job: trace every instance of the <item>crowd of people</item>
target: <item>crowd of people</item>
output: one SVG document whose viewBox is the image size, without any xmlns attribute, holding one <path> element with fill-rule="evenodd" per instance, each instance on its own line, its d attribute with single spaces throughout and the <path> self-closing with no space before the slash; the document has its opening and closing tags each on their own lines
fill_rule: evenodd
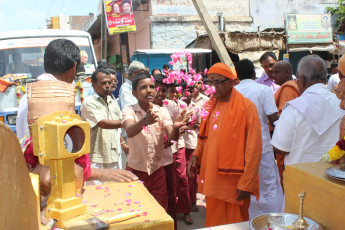
<svg viewBox="0 0 345 230">
<path fill-rule="evenodd" d="M 296 76 L 290 63 L 286 61 L 279 61 L 273 52 L 265 52 L 259 60 L 265 72 L 259 79 L 255 79 L 255 69 L 252 61 L 245 59 L 236 62 L 234 68 L 221 63 L 214 64 L 203 78 L 199 78 L 192 83 L 185 80 L 169 82 L 169 65 L 165 65 L 162 70 L 156 68 L 150 73 L 144 64 L 133 60 L 128 69 L 128 76 L 120 89 L 119 98 L 114 98 L 112 93 L 117 87 L 116 74 L 112 66 L 106 63 L 101 63 L 91 77 L 94 94 L 86 98 L 81 107 L 81 118 L 89 122 L 91 127 L 91 151 L 87 158 L 90 163 L 90 171 L 84 179 L 86 184 L 98 184 L 107 181 L 122 181 L 141 180 L 152 195 L 174 220 L 176 229 L 176 214 L 181 213 L 186 224 L 193 224 L 190 212 L 199 210 L 196 204 L 196 192 L 202 192 L 206 198 L 206 227 L 246 221 L 260 214 L 280 212 L 284 211 L 283 173 L 285 165 L 319 161 L 322 155 L 332 147 L 338 139 L 340 122 L 345 112 L 339 108 L 340 100 L 326 87 L 327 71 L 325 63 L 319 56 L 309 55 L 302 58 L 298 65 Z M 39 80 L 58 80 L 71 83 L 76 75 L 76 67 L 80 62 L 79 49 L 74 43 L 62 38 L 51 42 L 47 47 L 44 58 L 45 75 Z M 27 116 L 27 100 L 24 96 L 20 103 L 17 122 L 17 131 L 28 129 Z M 127 156 L 126 169 L 121 169 L 120 157 Z M 340 77 L 345 66 L 343 58 L 338 63 L 344 67 L 339 69 Z M 212 87 L 212 93 L 209 98 L 204 91 Z M 30 167 L 35 168 L 39 164 L 36 160 Z"/>
</svg>

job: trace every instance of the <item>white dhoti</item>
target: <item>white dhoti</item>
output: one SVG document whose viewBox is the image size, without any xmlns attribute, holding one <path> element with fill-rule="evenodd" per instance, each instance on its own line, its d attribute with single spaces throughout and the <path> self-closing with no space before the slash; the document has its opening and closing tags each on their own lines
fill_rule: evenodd
<svg viewBox="0 0 345 230">
<path fill-rule="evenodd" d="M 263 154 L 261 160 L 259 170 L 260 197 L 259 201 L 256 200 L 255 196 L 251 196 L 251 202 L 249 208 L 249 216 L 250 220 L 259 215 L 266 213 L 276 213 L 283 212 L 283 204 L 284 198 L 283 191 L 281 186 L 279 172 L 275 160 L 273 152 L 268 152 L 270 153 Z"/>
</svg>

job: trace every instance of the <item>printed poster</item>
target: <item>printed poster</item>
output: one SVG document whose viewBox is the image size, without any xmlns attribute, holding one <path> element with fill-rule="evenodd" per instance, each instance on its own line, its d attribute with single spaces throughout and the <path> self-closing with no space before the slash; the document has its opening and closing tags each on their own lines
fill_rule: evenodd
<svg viewBox="0 0 345 230">
<path fill-rule="evenodd" d="M 333 43 L 332 36 L 332 32 L 331 15 L 329 14 L 310 15 L 294 14 L 286 14 L 285 16 L 287 36 L 288 36 L 288 44 L 295 44 L 318 43 Z"/>
<path fill-rule="evenodd" d="M 135 23 L 133 14 L 132 1 L 130 0 L 115 0 L 109 1 L 105 0 L 104 3 L 105 10 L 106 14 L 106 19 L 108 30 L 110 35 L 118 33 L 122 33 L 127 32 L 136 31 Z"/>
</svg>

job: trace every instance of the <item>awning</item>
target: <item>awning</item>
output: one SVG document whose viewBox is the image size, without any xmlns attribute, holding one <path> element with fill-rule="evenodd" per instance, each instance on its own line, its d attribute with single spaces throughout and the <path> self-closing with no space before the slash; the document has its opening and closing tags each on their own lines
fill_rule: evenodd
<svg viewBox="0 0 345 230">
<path fill-rule="evenodd" d="M 334 53 L 336 49 L 335 45 L 333 44 L 325 43 L 327 44 L 288 44 L 288 51 L 291 52 L 309 51 L 311 52 L 314 51 L 325 51 L 330 53 Z"/>
<path fill-rule="evenodd" d="M 228 51 L 238 54 L 238 53 L 254 51 L 262 51 L 281 50 L 285 49 L 285 31 L 278 31 L 270 30 L 272 31 L 252 32 L 234 32 L 220 33 L 221 39 L 223 40 L 226 47 Z M 191 43 L 186 48 L 199 48 L 212 49 L 210 40 L 207 34 L 199 36 Z"/>
</svg>

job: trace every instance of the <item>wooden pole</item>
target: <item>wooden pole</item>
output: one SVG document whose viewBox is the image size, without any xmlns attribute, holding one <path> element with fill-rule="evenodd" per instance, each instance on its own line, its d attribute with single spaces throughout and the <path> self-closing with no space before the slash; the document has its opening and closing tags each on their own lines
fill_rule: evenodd
<svg viewBox="0 0 345 230">
<path fill-rule="evenodd" d="M 120 48 L 122 59 L 122 79 L 124 83 L 124 78 L 126 78 L 128 74 L 128 67 L 130 63 L 129 50 L 128 33 L 128 32 L 124 33 L 121 33 L 119 34 L 120 38 Z"/>
<path fill-rule="evenodd" d="M 221 61 L 229 66 L 233 66 L 233 64 L 225 46 L 219 35 L 219 34 L 210 17 L 202 1 L 203 0 L 193 0 L 193 3 L 196 9 L 205 28 L 211 41 L 212 46 L 216 51 Z"/>
</svg>

